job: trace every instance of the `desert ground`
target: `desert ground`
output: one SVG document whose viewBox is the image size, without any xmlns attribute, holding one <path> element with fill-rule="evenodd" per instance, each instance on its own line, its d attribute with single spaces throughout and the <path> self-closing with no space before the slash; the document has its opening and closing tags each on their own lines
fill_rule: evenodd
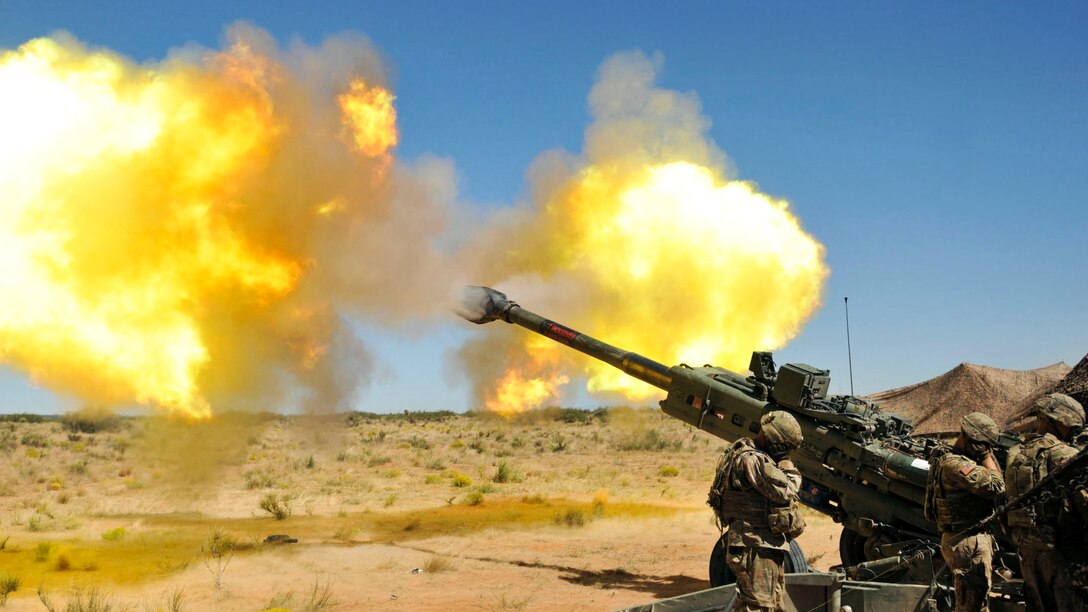
<svg viewBox="0 0 1088 612">
<path fill-rule="evenodd" d="M 707 588 L 707 558 L 719 532 L 704 499 L 723 442 L 652 410 L 614 409 L 596 412 L 550 409 L 510 418 L 481 414 L 420 413 L 382 416 L 361 414 L 317 416 L 229 415 L 194 424 L 161 417 L 117 418 L 95 413 L 29 423 L 8 414 L 0 425 L 0 589 L 9 610 L 609 610 Z M 812 565 L 823 569 L 837 562 L 837 524 L 811 513 L 801 543 Z M 268 541 L 268 536 L 286 536 L 298 542 Z"/>
</svg>

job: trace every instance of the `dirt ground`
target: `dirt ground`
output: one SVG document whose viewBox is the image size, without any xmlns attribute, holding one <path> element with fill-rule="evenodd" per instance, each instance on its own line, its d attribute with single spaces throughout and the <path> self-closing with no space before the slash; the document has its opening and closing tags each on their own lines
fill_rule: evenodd
<svg viewBox="0 0 1088 612">
<path fill-rule="evenodd" d="M 480 416 L 313 417 L 233 416 L 195 425 L 149 417 L 114 423 L 111 431 L 79 432 L 58 422 L 0 424 L 0 592 L 18 583 L 6 601 L 6 610 L 45 610 L 44 597 L 56 610 L 89 608 L 95 600 L 117 610 L 608 610 L 707 588 L 707 559 L 718 532 L 704 498 L 722 442 L 653 411 L 612 410 L 607 417 L 555 410 L 510 420 Z M 837 524 L 811 513 L 801 544 L 814 567 L 824 569 L 837 562 Z M 286 535 L 298 542 L 266 543 L 269 535 Z"/>
</svg>

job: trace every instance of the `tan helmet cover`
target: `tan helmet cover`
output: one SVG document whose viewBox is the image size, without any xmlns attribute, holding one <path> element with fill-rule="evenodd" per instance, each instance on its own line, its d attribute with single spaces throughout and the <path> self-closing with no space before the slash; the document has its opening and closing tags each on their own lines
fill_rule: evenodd
<svg viewBox="0 0 1088 612">
<path fill-rule="evenodd" d="M 971 440 L 977 442 L 983 442 L 989 444 L 996 444 L 1000 435 L 1000 431 L 997 425 L 992 418 L 985 414 L 980 412 L 973 412 L 964 416 L 960 421 L 961 431 Z"/>
<path fill-rule="evenodd" d="M 760 419 L 760 431 L 769 442 L 786 446 L 792 449 L 800 446 L 803 437 L 801 427 L 793 415 L 784 411 L 770 411 Z"/>
<path fill-rule="evenodd" d="M 1052 393 L 1037 400 L 1034 406 L 1036 414 L 1047 417 L 1068 427 L 1080 427 L 1084 425 L 1085 419 L 1085 411 L 1079 402 L 1070 396 L 1059 393 Z"/>
</svg>

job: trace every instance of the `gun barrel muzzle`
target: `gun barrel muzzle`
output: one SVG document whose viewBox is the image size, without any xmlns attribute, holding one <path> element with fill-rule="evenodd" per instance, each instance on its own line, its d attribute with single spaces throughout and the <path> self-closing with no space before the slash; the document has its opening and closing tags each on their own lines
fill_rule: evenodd
<svg viewBox="0 0 1088 612">
<path fill-rule="evenodd" d="M 478 324 L 482 324 L 503 318 L 503 313 L 515 304 L 507 299 L 506 295 L 492 288 L 479 286 L 466 286 L 463 292 L 460 306 L 456 310 L 457 314 L 468 321 Z"/>
<path fill-rule="evenodd" d="M 509 300 L 505 294 L 489 287 L 467 286 L 464 291 L 461 305 L 457 312 L 460 316 L 473 323 L 482 324 L 497 320 L 521 326 L 611 365 L 638 379 L 667 391 L 672 380 L 668 367 L 638 354 L 620 349 L 533 313 L 519 306 L 516 302 Z"/>
</svg>

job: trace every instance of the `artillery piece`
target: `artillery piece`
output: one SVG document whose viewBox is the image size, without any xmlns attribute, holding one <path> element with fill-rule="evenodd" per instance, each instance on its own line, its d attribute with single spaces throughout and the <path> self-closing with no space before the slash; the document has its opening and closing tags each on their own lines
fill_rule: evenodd
<svg viewBox="0 0 1088 612">
<path fill-rule="evenodd" d="M 930 583 L 936 564 L 929 562 L 939 538 L 936 526 L 922 516 L 929 464 L 926 458 L 937 440 L 909 437 L 913 427 L 909 420 L 880 411 L 875 403 L 856 396 L 828 395 L 830 372 L 799 363 L 776 367 L 770 352 L 753 352 L 749 377 L 710 364 L 695 368 L 684 363 L 670 367 L 638 354 L 622 350 L 526 310 L 493 288 L 467 287 L 461 316 L 477 324 L 500 320 L 523 327 L 608 364 L 668 393 L 659 406 L 667 414 L 726 441 L 756 434 L 762 414 L 776 409 L 792 412 L 803 429 L 804 443 L 790 455 L 803 477 L 800 501 L 844 525 L 839 544 L 841 562 L 858 576 L 880 576 L 884 582 L 903 581 Z M 720 542 L 715 544 L 710 560 L 710 579 L 714 587 L 731 582 Z M 804 556 L 796 547 L 791 555 L 795 571 L 804 569 Z"/>
</svg>

